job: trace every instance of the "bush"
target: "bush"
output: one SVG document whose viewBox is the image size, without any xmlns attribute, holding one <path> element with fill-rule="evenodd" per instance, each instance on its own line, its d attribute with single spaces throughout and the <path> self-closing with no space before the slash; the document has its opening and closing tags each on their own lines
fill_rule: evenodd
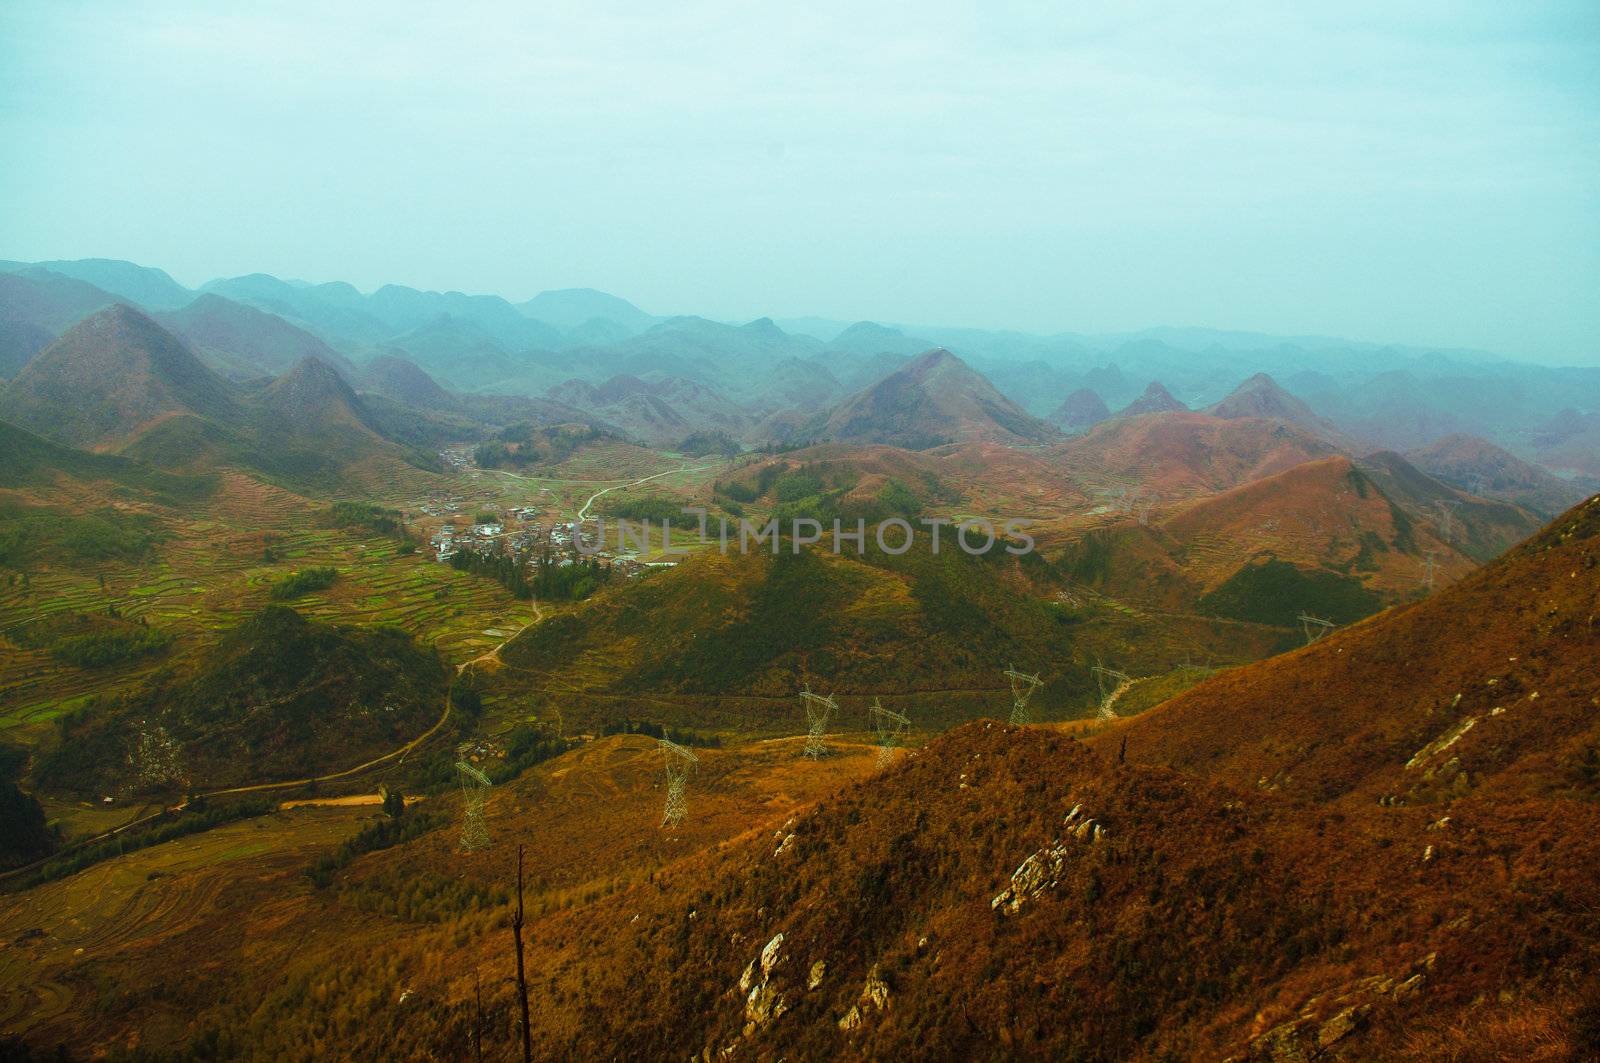
<svg viewBox="0 0 1600 1063">
<path fill-rule="evenodd" d="M 406 532 L 400 511 L 366 503 L 342 501 L 333 503 L 328 517 L 333 526 L 361 528 L 397 538 L 406 538 Z"/>
<path fill-rule="evenodd" d="M 413 840 L 446 824 L 446 817 L 438 812 L 416 812 L 399 818 L 386 818 L 375 820 L 342 844 L 335 851 L 320 858 L 309 867 L 306 873 L 316 886 L 325 887 L 331 884 L 335 873 L 366 853 L 382 850 Z"/>
<path fill-rule="evenodd" d="M 80 668 L 98 668 L 125 663 L 159 652 L 171 642 L 171 636 L 165 632 L 152 630 L 136 631 L 113 631 L 68 637 L 56 642 L 48 651 L 56 658 Z"/>
<path fill-rule="evenodd" d="M 1220 586 L 1199 599 L 1196 609 L 1203 614 L 1282 627 L 1295 627 L 1301 612 L 1307 612 L 1338 624 L 1350 623 L 1376 612 L 1383 604 L 1378 595 L 1368 589 L 1356 578 L 1325 570 L 1302 569 L 1290 563 L 1274 559 L 1243 567 Z"/>
<path fill-rule="evenodd" d="M 294 572 L 276 582 L 271 589 L 270 596 L 273 600 L 285 600 L 330 587 L 338 578 L 338 571 L 331 567 L 319 567 Z"/>
</svg>

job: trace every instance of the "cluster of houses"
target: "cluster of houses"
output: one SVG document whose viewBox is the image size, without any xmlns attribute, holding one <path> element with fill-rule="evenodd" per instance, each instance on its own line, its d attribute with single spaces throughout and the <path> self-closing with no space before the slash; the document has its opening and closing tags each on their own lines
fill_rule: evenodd
<svg viewBox="0 0 1600 1063">
<path fill-rule="evenodd" d="M 414 507 L 417 512 L 425 515 L 437 517 L 446 517 L 458 513 L 464 505 L 464 501 L 458 498 L 451 497 L 443 499 L 433 498 L 418 504 Z"/>
<path fill-rule="evenodd" d="M 430 539 L 437 561 L 447 562 L 461 549 L 485 552 L 508 552 L 514 559 L 530 565 L 547 550 L 563 565 L 572 565 L 576 552 L 573 548 L 577 531 L 574 522 L 554 522 L 547 527 L 540 519 L 540 511 L 531 507 L 512 509 L 509 514 L 510 530 L 506 521 L 480 522 L 463 531 L 446 522 Z M 649 569 L 672 567 L 677 562 L 669 560 L 642 562 L 635 550 L 607 541 L 600 550 L 584 555 L 610 564 L 618 575 L 636 576 Z"/>
</svg>

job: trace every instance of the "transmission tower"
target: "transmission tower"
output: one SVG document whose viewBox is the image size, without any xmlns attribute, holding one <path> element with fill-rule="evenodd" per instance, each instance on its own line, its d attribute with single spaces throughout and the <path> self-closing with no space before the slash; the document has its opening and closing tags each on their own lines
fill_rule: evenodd
<svg viewBox="0 0 1600 1063">
<path fill-rule="evenodd" d="M 808 683 L 800 694 L 808 721 L 808 733 L 804 754 L 816 760 L 826 753 L 825 736 L 826 726 L 830 717 L 839 708 L 832 694 L 825 697 L 810 692 Z"/>
<path fill-rule="evenodd" d="M 661 826 L 674 828 L 680 825 L 687 813 L 686 789 L 688 777 L 698 764 L 698 757 L 689 749 L 666 739 L 658 739 L 658 745 L 663 757 L 667 782 L 667 796 Z"/>
<path fill-rule="evenodd" d="M 1430 593 L 1434 588 L 1436 562 L 1434 553 L 1430 551 L 1426 556 L 1425 564 L 1424 585 Z"/>
<path fill-rule="evenodd" d="M 1023 673 L 1016 670 L 1012 664 L 1002 673 L 1009 679 L 1013 696 L 1013 705 L 1008 722 L 1015 725 L 1029 724 L 1031 717 L 1027 706 L 1030 698 L 1043 684 L 1043 680 L 1036 674 Z"/>
<path fill-rule="evenodd" d="M 1123 672 L 1096 664 L 1091 670 L 1097 681 L 1100 695 L 1098 714 L 1101 719 L 1109 720 L 1117 718 L 1112 706 L 1123 691 L 1132 681 L 1131 677 Z"/>
<path fill-rule="evenodd" d="M 880 699 L 875 697 L 870 711 L 879 742 L 879 752 L 877 758 L 877 765 L 880 769 L 888 766 L 893 758 L 894 749 L 909 732 L 910 721 L 907 716 L 882 707 Z"/>
<path fill-rule="evenodd" d="M 1307 646 L 1333 629 L 1336 625 L 1331 621 L 1302 612 L 1298 617 L 1304 633 Z"/>
<path fill-rule="evenodd" d="M 1454 518 L 1454 510 L 1460 503 L 1460 499 L 1437 499 L 1435 503 L 1440 515 L 1441 535 L 1448 542 L 1452 537 Z"/>
<path fill-rule="evenodd" d="M 464 849 L 471 852 L 487 848 L 490 842 L 483 811 L 485 797 L 492 784 L 486 775 L 476 767 L 464 760 L 459 760 L 456 764 L 463 795 L 463 817 L 461 844 Z"/>
</svg>

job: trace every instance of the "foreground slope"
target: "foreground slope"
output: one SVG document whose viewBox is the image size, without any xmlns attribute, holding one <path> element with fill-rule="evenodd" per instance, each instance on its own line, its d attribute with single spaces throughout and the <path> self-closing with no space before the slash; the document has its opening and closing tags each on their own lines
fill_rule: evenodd
<svg viewBox="0 0 1600 1063">
<path fill-rule="evenodd" d="M 486 1059 L 514 1052 L 516 1011 L 505 899 L 517 841 L 531 849 L 528 964 L 536 1059 L 885 1059 L 1582 1060 L 1600 1051 L 1599 932 L 1600 788 L 1595 616 L 1600 614 L 1600 498 L 1478 574 L 1427 602 L 1326 637 L 1307 651 L 1224 674 L 1136 722 L 1083 743 L 1049 730 L 968 723 L 871 777 L 858 745 L 813 763 L 790 741 L 703 752 L 683 829 L 657 830 L 659 760 L 642 739 L 603 739 L 491 792 L 485 808 L 494 848 L 463 856 L 456 847 L 455 798 L 429 797 L 439 817 L 415 840 L 356 858 L 315 889 L 287 862 L 243 864 L 225 885 L 190 867 L 166 879 L 156 850 L 94 880 L 138 897 L 109 920 L 66 879 L 0 908 L 0 925 L 18 940 L 0 966 L 38 1004 L 5 1017 L 42 1046 L 139 1044 L 177 1058 L 458 1058 L 480 1031 Z M 280 813 L 262 826 L 253 849 L 270 852 L 293 818 Z M 238 835 L 203 841 L 217 861 L 242 859 Z"/>
<path fill-rule="evenodd" d="M 1521 796 L 1558 793 L 1578 787 L 1596 746 L 1600 702 L 1600 502 L 1600 496 L 1581 504 L 1525 544 L 1431 599 L 1384 613 L 1288 655 L 1222 674 L 1126 726 L 1130 756 L 1188 769 L 1243 786 L 1263 785 L 1319 799 L 1342 797 L 1361 804 L 1470 792 L 1481 786 Z"/>
</svg>

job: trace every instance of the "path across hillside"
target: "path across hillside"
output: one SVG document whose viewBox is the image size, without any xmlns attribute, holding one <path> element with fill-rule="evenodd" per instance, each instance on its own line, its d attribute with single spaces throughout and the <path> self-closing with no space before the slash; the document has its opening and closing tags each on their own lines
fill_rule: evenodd
<svg viewBox="0 0 1600 1063">
<path fill-rule="evenodd" d="M 427 731 L 399 747 L 354 767 L 321 776 L 227 788 L 191 795 L 178 804 L 132 820 L 104 832 L 74 842 L 59 851 L 27 864 L 0 872 L 0 882 L 17 876 L 70 853 L 112 838 L 134 828 L 154 822 L 172 812 L 181 812 L 196 800 L 301 787 L 344 779 L 396 758 L 403 758 L 442 729 L 451 715 L 451 698 L 454 682 L 447 691 L 441 716 Z M 493 648 L 457 667 L 457 678 L 474 664 L 497 655 L 504 646 L 528 629 L 544 619 L 544 612 L 536 601 L 531 601 L 535 615 L 530 621 Z"/>
<path fill-rule="evenodd" d="M 632 481 L 603 489 L 590 496 L 578 513 L 576 520 L 580 523 L 588 518 L 588 510 L 596 500 L 603 495 L 614 491 L 636 486 L 663 477 L 681 473 L 700 472 L 715 467 L 715 463 L 692 468 L 687 466 L 654 474 Z"/>
</svg>

